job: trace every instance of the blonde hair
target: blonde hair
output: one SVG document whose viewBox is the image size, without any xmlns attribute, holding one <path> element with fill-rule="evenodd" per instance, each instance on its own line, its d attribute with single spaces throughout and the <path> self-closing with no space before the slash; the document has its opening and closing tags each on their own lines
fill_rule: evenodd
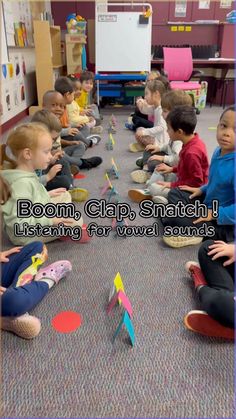
<svg viewBox="0 0 236 419">
<path fill-rule="evenodd" d="M 147 81 L 150 81 L 156 79 L 161 75 L 159 71 L 154 71 L 156 70 L 152 71 L 147 75 Z"/>
<path fill-rule="evenodd" d="M 32 122 L 32 123 L 23 124 L 17 127 L 11 131 L 7 139 L 7 143 L 14 157 L 17 159 L 21 151 L 27 148 L 31 150 L 36 150 L 38 146 L 40 136 L 44 134 L 50 134 L 48 129 L 43 124 L 37 123 Z M 17 165 L 13 164 L 15 166 Z"/>
</svg>

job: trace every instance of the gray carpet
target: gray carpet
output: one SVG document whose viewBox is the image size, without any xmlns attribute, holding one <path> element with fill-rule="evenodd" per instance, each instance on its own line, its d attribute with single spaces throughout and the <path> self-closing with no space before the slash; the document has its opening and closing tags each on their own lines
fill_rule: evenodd
<svg viewBox="0 0 236 419">
<path fill-rule="evenodd" d="M 182 418 L 233 417 L 233 343 L 194 334 L 184 328 L 183 317 L 190 309 L 199 308 L 191 281 L 185 273 L 184 265 L 187 260 L 196 259 L 197 247 L 174 250 L 166 247 L 160 238 L 115 238 L 112 233 L 108 238 L 95 238 L 89 243 L 84 245 L 55 242 L 48 245 L 50 262 L 62 258 L 68 258 L 73 264 L 73 273 L 51 290 L 46 297 L 33 313 L 41 319 L 42 331 L 34 341 L 25 341 L 9 333 L 2 333 L 2 379 L 5 410 L 2 417 L 147 417 Z M 101 155 L 104 160 L 102 166 L 86 173 L 88 178 L 80 181 L 80 186 L 89 189 L 91 198 L 98 198 L 100 189 L 104 181 L 104 170 L 109 169 L 111 156 L 120 167 L 121 177 L 114 182 L 123 202 L 129 202 L 126 191 L 133 186 L 129 173 L 135 168 L 135 161 L 139 154 L 128 152 L 128 144 L 133 141 L 133 134 L 123 128 L 128 112 L 126 108 L 111 110 L 105 107 L 103 126 L 107 126 L 108 117 L 114 112 L 119 121 L 114 152 L 105 150 L 104 143 L 107 139 L 106 129 L 103 135 L 103 143 L 89 151 L 88 155 Z M 126 292 L 133 306 L 133 320 L 136 336 L 136 343 L 133 349 L 129 344 L 125 330 L 118 336 L 114 344 L 111 339 L 121 317 L 121 307 L 116 307 L 113 316 L 107 316 L 106 308 L 109 291 L 114 277 L 119 270 L 122 276 Z M 83 324 L 76 332 L 69 334 L 60 334 L 54 331 L 50 324 L 52 318 L 62 310 L 74 310 L 83 316 Z M 222 109 L 214 108 L 203 111 L 199 117 L 198 131 L 206 143 L 210 157 L 216 145 L 215 132 L 207 129 L 216 125 Z M 138 215 L 136 220 L 130 224 L 153 224 L 153 219 L 143 220 Z M 108 219 L 94 221 L 102 225 L 111 225 Z M 138 204 L 132 204 L 133 209 L 138 213 Z M 93 221 L 84 216 L 86 222 Z"/>
</svg>

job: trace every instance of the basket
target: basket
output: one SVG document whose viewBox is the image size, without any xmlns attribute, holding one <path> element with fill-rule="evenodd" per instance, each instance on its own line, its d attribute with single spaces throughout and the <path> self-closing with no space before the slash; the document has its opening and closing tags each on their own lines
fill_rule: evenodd
<svg viewBox="0 0 236 419">
<path fill-rule="evenodd" d="M 70 22 L 66 22 L 67 28 L 68 33 L 72 34 L 76 34 L 85 35 L 86 33 L 86 28 L 87 22 L 85 21 L 77 21 L 76 23 L 72 28 Z"/>
</svg>

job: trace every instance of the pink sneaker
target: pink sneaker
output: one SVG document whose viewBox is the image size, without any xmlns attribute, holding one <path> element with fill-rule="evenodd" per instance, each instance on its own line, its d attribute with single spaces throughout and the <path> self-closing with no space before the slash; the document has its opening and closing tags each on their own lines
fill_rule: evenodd
<svg viewBox="0 0 236 419">
<path fill-rule="evenodd" d="M 34 279 L 35 281 L 39 281 L 44 279 L 45 278 L 53 280 L 57 284 L 62 278 L 66 276 L 66 274 L 72 271 L 72 266 L 70 261 L 66 260 L 61 260 L 53 263 L 44 268 L 40 269 L 36 275 Z"/>
</svg>

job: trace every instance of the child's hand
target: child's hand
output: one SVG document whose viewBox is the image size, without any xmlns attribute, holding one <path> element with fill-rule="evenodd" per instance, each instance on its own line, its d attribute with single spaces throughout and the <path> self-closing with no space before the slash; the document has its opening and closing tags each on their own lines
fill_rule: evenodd
<svg viewBox="0 0 236 419">
<path fill-rule="evenodd" d="M 193 220 L 193 224 L 197 224 L 201 222 L 208 222 L 213 220 L 214 219 L 212 215 L 212 210 L 210 209 L 208 209 L 208 213 L 207 217 L 201 217 L 197 219 L 194 222 Z"/>
<path fill-rule="evenodd" d="M 139 138 L 145 135 L 145 129 L 143 128 L 138 128 L 136 132 L 135 136 Z"/>
<path fill-rule="evenodd" d="M 63 156 L 64 152 L 62 151 L 59 151 L 55 152 L 55 153 L 50 161 L 51 164 L 53 164 L 59 159 Z"/>
<path fill-rule="evenodd" d="M 228 257 L 229 259 L 223 263 L 223 266 L 227 266 L 235 262 L 235 245 L 230 243 L 226 243 L 222 241 L 214 241 L 214 244 L 209 246 L 210 251 L 208 252 L 208 256 L 212 256 L 212 260 L 215 260 L 221 257 Z"/>
<path fill-rule="evenodd" d="M 83 109 L 80 110 L 80 115 L 85 116 L 86 115 L 86 111 Z"/>
<path fill-rule="evenodd" d="M 47 180 L 47 182 L 48 182 L 54 178 L 57 174 L 57 173 L 61 171 L 62 167 L 62 165 L 60 164 L 55 164 L 49 171 L 46 176 Z"/>
<path fill-rule="evenodd" d="M 194 198 L 202 195 L 202 190 L 200 188 L 190 187 L 186 185 L 182 185 L 184 186 L 179 186 L 179 189 L 182 190 L 187 191 L 193 193 L 188 197 L 191 199 L 193 199 Z"/>
<path fill-rule="evenodd" d="M 164 160 L 164 156 L 154 155 L 155 156 L 151 156 L 148 160 L 149 161 L 156 161 L 154 160 L 161 162 L 165 161 Z"/>
<path fill-rule="evenodd" d="M 141 110 L 145 102 L 144 99 L 140 98 L 138 100 L 137 98 L 136 104 L 139 110 Z"/>
<path fill-rule="evenodd" d="M 86 108 L 85 113 L 85 115 L 91 115 L 92 113 L 92 109 L 90 109 Z"/>
<path fill-rule="evenodd" d="M 68 133 L 69 135 L 73 136 L 77 134 L 78 134 L 79 130 L 76 128 L 69 128 Z"/>
<path fill-rule="evenodd" d="M 66 192 L 66 188 L 59 188 L 52 190 L 48 192 L 49 196 L 52 197 L 56 197 L 60 195 L 65 192 Z"/>
<path fill-rule="evenodd" d="M 161 186 L 163 186 L 163 190 L 165 188 L 171 188 L 171 182 L 157 181 L 156 183 Z"/>
<path fill-rule="evenodd" d="M 156 167 L 155 170 L 155 171 L 160 172 L 164 174 L 171 173 L 173 170 L 173 168 L 163 163 L 162 163 Z"/>
<path fill-rule="evenodd" d="M 93 117 L 89 117 L 89 122 L 93 122 L 95 119 Z"/>
<path fill-rule="evenodd" d="M 81 123 L 77 126 L 78 130 L 82 128 L 87 124 L 85 123 Z"/>
<path fill-rule="evenodd" d="M 15 247 L 13 248 L 3 252 L 0 252 L 0 262 L 9 262 L 9 260 L 8 256 L 9 256 L 15 253 L 19 253 L 22 248 L 23 247 Z"/>
<path fill-rule="evenodd" d="M 61 223 L 63 223 L 65 225 L 70 226 L 74 224 L 75 222 L 76 221 L 72 218 L 56 218 L 56 217 L 52 219 L 53 225 L 57 225 Z"/>
<path fill-rule="evenodd" d="M 0 287 L 0 295 L 2 295 L 6 290 L 6 288 L 1 286 Z"/>
<path fill-rule="evenodd" d="M 153 144 L 148 144 L 145 149 L 145 151 L 151 151 L 152 154 L 156 152 L 160 152 L 160 147 Z"/>
</svg>

